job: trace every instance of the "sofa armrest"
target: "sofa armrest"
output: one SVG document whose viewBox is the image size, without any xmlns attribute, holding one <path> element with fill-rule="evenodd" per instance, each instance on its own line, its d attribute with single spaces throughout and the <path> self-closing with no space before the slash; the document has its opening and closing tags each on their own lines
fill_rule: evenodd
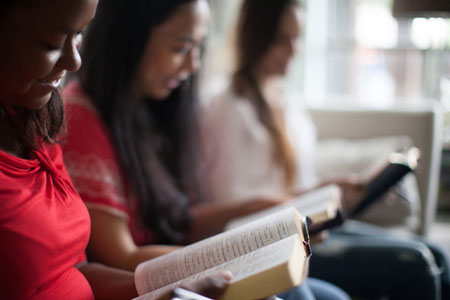
<svg viewBox="0 0 450 300">
<path fill-rule="evenodd" d="M 417 172 L 417 178 L 422 209 L 421 214 L 421 223 L 416 233 L 426 235 L 435 218 L 442 149 L 442 138 L 441 134 L 442 120 L 442 107 L 437 103 L 431 100 L 429 103 L 407 107 L 395 107 L 388 109 L 344 108 L 339 109 L 321 108 L 313 108 L 309 109 L 313 121 L 316 125 L 319 139 L 330 138 L 363 139 L 376 137 L 404 135 L 409 137 L 421 151 L 420 168 Z"/>
</svg>

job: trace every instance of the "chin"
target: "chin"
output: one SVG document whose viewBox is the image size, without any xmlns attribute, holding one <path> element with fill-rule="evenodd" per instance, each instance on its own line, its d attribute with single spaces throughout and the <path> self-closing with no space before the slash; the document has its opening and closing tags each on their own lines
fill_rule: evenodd
<svg viewBox="0 0 450 300">
<path fill-rule="evenodd" d="M 18 104 L 24 108 L 31 110 L 38 110 L 45 106 L 50 100 L 52 96 L 52 92 L 44 95 L 38 95 L 34 96 L 30 95 L 25 95 L 22 97 L 22 101 Z"/>
<path fill-rule="evenodd" d="M 160 90 L 151 92 L 150 94 L 149 92 L 147 96 L 150 97 L 155 100 L 159 101 L 163 101 L 170 96 L 170 95 L 172 91 L 168 89 L 162 89 Z"/>
<path fill-rule="evenodd" d="M 277 76 L 281 77 L 285 77 L 288 73 L 287 69 L 285 70 L 280 70 L 277 72 Z"/>
<path fill-rule="evenodd" d="M 279 75 L 286 75 L 288 72 L 288 68 L 287 66 L 284 66 L 280 67 L 278 71 Z"/>
<path fill-rule="evenodd" d="M 280 77 L 286 76 L 288 72 L 286 71 L 289 69 L 281 67 L 276 67 L 278 68 L 274 68 L 268 72 L 267 73 L 271 76 L 275 76 L 277 77 L 282 76 Z"/>
</svg>

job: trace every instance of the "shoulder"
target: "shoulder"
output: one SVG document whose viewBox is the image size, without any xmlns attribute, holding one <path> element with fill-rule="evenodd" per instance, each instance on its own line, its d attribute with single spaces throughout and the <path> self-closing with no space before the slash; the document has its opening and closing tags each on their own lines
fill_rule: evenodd
<svg viewBox="0 0 450 300">
<path fill-rule="evenodd" d="M 109 128 L 97 112 L 89 96 L 85 94 L 78 83 L 72 83 L 66 87 L 63 94 L 67 119 L 67 133 L 62 139 L 62 146 L 64 153 L 64 162 L 75 186 L 85 202 L 91 205 L 105 207 L 110 211 L 112 207 L 122 214 L 126 210 L 128 193 L 126 185 L 126 180 L 122 172 L 120 160 Z"/>
<path fill-rule="evenodd" d="M 8 206 L 12 204 L 11 201 L 6 201 L 4 200 L 18 198 L 21 193 L 23 183 L 22 179 L 29 180 L 27 170 L 35 170 L 38 166 L 37 162 L 27 161 L 23 159 L 17 158 L 7 153 L 0 150 L 0 205 L 1 211 L 5 212 L 5 210 Z"/>
<path fill-rule="evenodd" d="M 72 81 L 65 87 L 62 94 L 65 107 L 66 107 L 80 106 L 93 113 L 96 113 L 96 110 L 89 95 L 85 93 L 81 86 L 81 84 L 77 81 Z"/>
<path fill-rule="evenodd" d="M 40 148 L 29 151 L 29 157 L 25 158 L 19 157 L 0 150 L 0 195 L 3 195 L 4 191 L 11 187 L 21 186 L 25 187 L 28 184 L 34 184 L 33 179 L 38 176 L 44 171 L 49 170 L 56 175 L 60 175 L 60 171 L 64 170 L 64 166 L 62 156 L 62 151 L 59 144 L 48 144 L 41 142 Z"/>
<path fill-rule="evenodd" d="M 285 101 L 284 109 L 285 115 L 288 127 L 292 126 L 302 128 L 309 130 L 313 130 L 315 128 L 315 124 L 313 122 L 308 109 L 304 102 L 306 101 L 299 95 L 291 92 L 286 94 Z"/>
<path fill-rule="evenodd" d="M 89 126 L 98 123 L 102 123 L 101 118 L 100 118 L 90 97 L 82 90 L 81 85 L 77 82 L 72 82 L 66 86 L 63 91 L 63 97 L 64 107 L 66 115 L 66 120 L 69 126 L 73 126 L 85 124 L 87 121 Z"/>
<path fill-rule="evenodd" d="M 85 94 L 78 82 L 73 82 L 66 87 L 63 93 L 66 116 L 66 120 L 67 130 L 65 136 L 62 137 L 62 144 L 64 152 L 75 151 L 85 155 L 91 153 L 111 158 L 114 152 L 109 129 L 97 112 L 89 96 Z"/>
<path fill-rule="evenodd" d="M 34 201 L 52 190 L 53 183 L 51 182 L 54 179 L 60 183 L 65 182 L 68 184 L 67 188 L 73 189 L 62 158 L 62 152 L 59 144 L 54 144 L 48 145 L 43 143 L 39 149 L 32 150 L 28 159 L 19 158 L 1 151 L 0 152 L 0 211 L 7 212 L 8 209 L 21 211 L 21 206 L 29 205 L 30 201 Z M 49 180 L 52 176 L 53 179 L 50 182 Z"/>
<path fill-rule="evenodd" d="M 231 86 L 214 95 L 210 100 L 207 105 L 205 110 L 210 119 L 215 120 L 227 120 L 235 125 L 246 120 L 251 119 L 254 114 L 254 111 L 251 102 L 243 96 L 237 94 Z"/>
<path fill-rule="evenodd" d="M 218 143 L 225 145 L 240 147 L 241 144 L 249 145 L 251 143 L 257 143 L 266 142 L 268 138 L 267 131 L 260 121 L 257 113 L 253 105 L 249 99 L 239 95 L 229 87 L 227 90 L 223 91 L 211 100 L 211 105 L 208 117 L 208 129 L 215 131 L 213 135 L 217 135 Z"/>
<path fill-rule="evenodd" d="M 77 138 L 80 133 L 82 135 L 83 140 L 97 139 L 107 134 L 107 130 L 91 99 L 82 89 L 80 84 L 75 81 L 66 86 L 63 92 L 64 109 L 65 109 L 68 139 Z"/>
</svg>

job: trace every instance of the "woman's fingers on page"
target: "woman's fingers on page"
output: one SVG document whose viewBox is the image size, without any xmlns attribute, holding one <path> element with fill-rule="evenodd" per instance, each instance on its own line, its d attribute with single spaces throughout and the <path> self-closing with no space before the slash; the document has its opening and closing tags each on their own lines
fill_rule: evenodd
<svg viewBox="0 0 450 300">
<path fill-rule="evenodd" d="M 188 284 L 184 288 L 192 291 L 209 298 L 215 299 L 222 295 L 225 291 L 232 277 L 231 273 L 227 272 L 221 272 L 204 278 L 198 281 Z"/>
</svg>

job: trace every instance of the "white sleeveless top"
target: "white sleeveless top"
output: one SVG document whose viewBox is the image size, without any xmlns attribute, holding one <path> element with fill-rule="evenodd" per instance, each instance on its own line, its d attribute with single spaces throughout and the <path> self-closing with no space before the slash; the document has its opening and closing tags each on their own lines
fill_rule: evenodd
<svg viewBox="0 0 450 300">
<path fill-rule="evenodd" d="M 210 172 L 206 172 L 211 175 L 206 179 L 210 188 L 211 196 L 215 201 L 227 201 L 251 199 L 257 197 L 277 197 L 285 195 L 284 172 L 280 165 L 276 162 L 271 140 L 269 133 L 259 120 L 256 112 L 250 102 L 233 92 L 230 87 L 212 99 L 204 109 L 203 128 L 206 135 L 204 140 L 207 144 L 208 157 Z M 314 150 L 316 142 L 316 130 L 307 112 L 297 100 L 288 97 L 283 106 L 286 131 L 294 150 L 297 170 L 294 185 L 294 189 L 303 189 L 312 187 L 318 182 L 314 166 Z"/>
</svg>

